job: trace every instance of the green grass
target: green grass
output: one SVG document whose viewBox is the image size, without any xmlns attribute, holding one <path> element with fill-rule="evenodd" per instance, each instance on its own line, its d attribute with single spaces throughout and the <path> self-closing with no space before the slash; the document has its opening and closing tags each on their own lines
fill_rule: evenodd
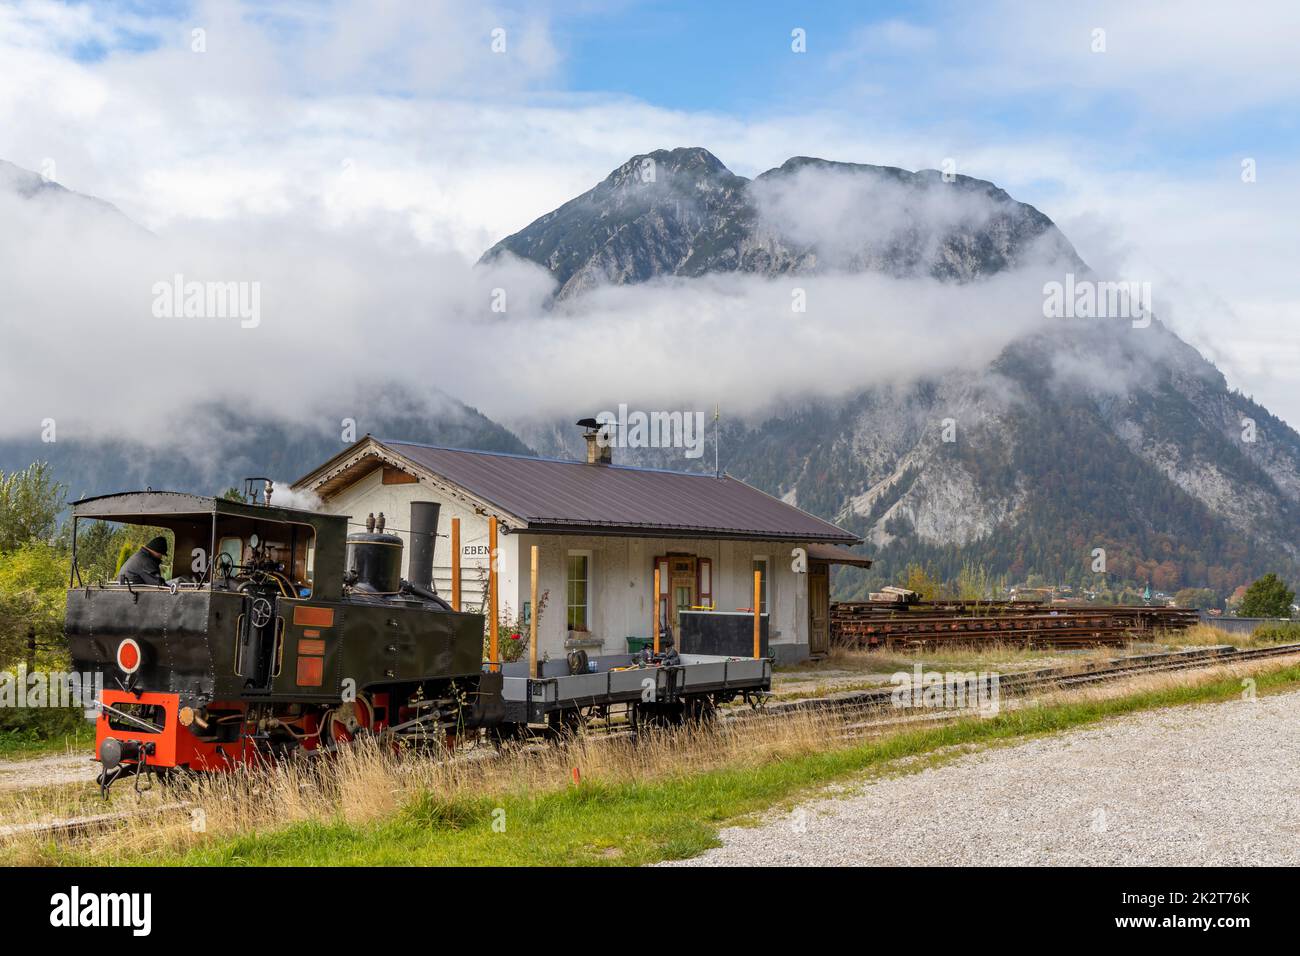
<svg viewBox="0 0 1300 956">
<path fill-rule="evenodd" d="M 650 783 L 608 785 L 595 780 L 552 792 L 443 800 L 427 794 L 386 822 L 365 826 L 313 823 L 218 841 L 166 857 L 137 856 L 113 861 L 128 864 L 211 865 L 630 865 L 692 856 L 718 844 L 718 832 L 723 826 L 749 822 L 760 812 L 809 795 L 828 784 L 869 774 L 894 771 L 899 758 L 931 757 L 915 764 L 930 765 L 974 747 L 999 745 L 1032 736 L 1052 733 L 1145 709 L 1234 699 L 1242 694 L 1239 678 L 1227 678 L 1196 686 L 1144 691 L 1108 700 L 1082 701 L 1007 711 L 991 719 L 972 718 L 793 758 L 677 776 Z M 1300 684 L 1300 665 L 1254 675 L 1259 693 L 1292 689 Z M 59 853 L 57 863 L 96 863 L 68 850 Z M 504 833 L 494 828 L 495 820 L 504 820 Z"/>
<path fill-rule="evenodd" d="M 94 728 L 88 724 L 86 727 L 54 737 L 45 736 L 32 733 L 0 733 L 0 759 L 10 760 L 32 758 L 81 750 L 89 754 L 94 742 Z"/>
</svg>

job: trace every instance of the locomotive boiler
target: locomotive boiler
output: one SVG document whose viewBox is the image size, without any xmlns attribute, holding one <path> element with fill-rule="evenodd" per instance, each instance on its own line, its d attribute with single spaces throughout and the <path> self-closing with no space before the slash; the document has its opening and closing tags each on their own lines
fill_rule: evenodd
<svg viewBox="0 0 1300 956">
<path fill-rule="evenodd" d="M 458 735 L 500 722 L 504 708 L 501 673 L 482 667 L 483 615 L 457 612 L 438 595 L 431 582 L 438 504 L 416 503 L 410 516 L 411 555 L 407 580 L 401 577 L 404 541 L 372 518 L 350 535 L 348 517 L 191 494 L 147 491 L 84 499 L 73 506 L 73 552 L 65 628 L 75 669 L 102 673 L 104 689 L 96 725 L 96 755 L 102 765 L 99 782 L 105 790 L 121 777 L 178 769 L 217 770 L 300 752 L 321 752 L 366 735 L 444 745 Z M 169 531 L 174 568 L 165 586 L 82 580 L 76 553 L 77 526 L 94 519 Z"/>
</svg>

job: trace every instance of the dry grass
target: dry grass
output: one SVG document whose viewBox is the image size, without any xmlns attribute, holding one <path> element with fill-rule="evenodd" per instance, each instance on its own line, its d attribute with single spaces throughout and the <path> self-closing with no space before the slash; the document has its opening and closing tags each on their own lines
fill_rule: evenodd
<svg viewBox="0 0 1300 956">
<path fill-rule="evenodd" d="M 297 823 L 365 825 L 383 822 L 431 797 L 452 816 L 472 804 L 491 806 L 503 798 L 532 798 L 569 789 L 576 778 L 608 787 L 658 786 L 720 770 L 747 773 L 778 763 L 860 746 L 864 738 L 889 739 L 916 732 L 917 711 L 889 720 L 872 721 L 813 713 L 755 722 L 720 721 L 710 726 L 644 733 L 639 742 L 591 735 L 570 738 L 553 745 L 514 744 L 499 752 L 484 747 L 446 760 L 418 754 L 395 754 L 374 744 L 363 744 L 325 760 L 288 762 L 226 774 L 190 778 L 164 790 L 158 787 L 140 803 L 126 786 L 116 790 L 111 808 L 124 810 L 185 800 L 190 810 L 155 820 L 137 819 L 80 837 L 75 844 L 62 845 L 27 835 L 0 842 L 0 863 L 32 865 L 92 861 L 105 864 L 171 859 L 190 850 L 237 837 L 273 832 Z M 1121 682 L 1049 691 L 1031 700 L 1003 701 L 1007 711 L 1063 704 L 1085 706 L 1140 694 L 1197 687 L 1280 670 L 1300 663 L 1300 654 L 1264 662 L 1219 665 L 1195 670 L 1144 675 Z M 61 787 L 6 797 L 5 814 L 9 819 L 44 820 L 104 811 L 103 804 L 86 802 L 94 788 Z"/>
<path fill-rule="evenodd" d="M 657 783 L 718 768 L 759 767 L 778 760 L 826 750 L 843 722 L 835 718 L 811 714 L 765 723 L 762 733 L 724 720 L 709 726 L 646 731 L 635 744 L 628 737 L 575 736 L 550 745 L 512 744 L 498 752 L 485 746 L 446 760 L 415 753 L 400 754 L 366 741 L 325 760 L 297 761 L 181 780 L 166 788 L 156 788 L 143 805 L 184 802 L 188 808 L 162 821 L 131 821 L 78 838 L 78 855 L 104 862 L 174 855 L 201 843 L 307 822 L 363 825 L 386 819 L 430 793 L 446 804 L 511 795 L 535 795 L 567 788 L 576 780 L 598 780 L 605 785 Z M 21 807 L 23 820 L 51 820 L 106 810 L 102 804 L 88 812 L 85 804 L 33 791 Z M 57 862 L 58 850 L 49 841 L 20 835 L 0 844 L 0 863 L 23 865 Z M 115 791 L 112 809 L 133 809 L 140 805 L 127 787 Z"/>
<path fill-rule="evenodd" d="M 1158 644 L 1174 647 L 1195 647 L 1221 645 L 1226 644 L 1244 648 L 1261 646 L 1248 634 L 1231 632 L 1206 624 L 1202 623 L 1180 631 L 1157 631 L 1153 639 Z"/>
</svg>

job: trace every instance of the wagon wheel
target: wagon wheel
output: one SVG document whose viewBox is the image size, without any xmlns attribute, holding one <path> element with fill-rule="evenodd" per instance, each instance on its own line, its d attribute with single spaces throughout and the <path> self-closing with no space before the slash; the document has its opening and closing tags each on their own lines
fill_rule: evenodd
<svg viewBox="0 0 1300 956">
<path fill-rule="evenodd" d="M 713 700 L 707 696 L 697 696 L 686 699 L 684 717 L 686 722 L 691 723 L 706 724 L 712 722 L 716 717 L 716 707 Z"/>
<path fill-rule="evenodd" d="M 556 714 L 552 726 L 553 730 L 562 733 L 577 735 L 585 731 L 588 721 L 588 717 L 581 708 L 562 710 Z"/>
</svg>

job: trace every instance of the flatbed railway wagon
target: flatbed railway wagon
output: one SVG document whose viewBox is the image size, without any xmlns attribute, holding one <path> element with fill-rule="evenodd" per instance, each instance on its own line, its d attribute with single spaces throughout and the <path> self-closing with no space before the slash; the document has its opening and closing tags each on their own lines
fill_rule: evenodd
<svg viewBox="0 0 1300 956">
<path fill-rule="evenodd" d="M 772 662 L 769 658 L 745 658 L 695 654 L 662 654 L 659 661 L 646 667 L 646 655 L 615 655 L 591 658 L 585 671 L 575 674 L 568 660 L 546 661 L 537 677 L 530 677 L 527 663 L 505 664 L 503 689 L 507 727 L 514 733 L 529 725 L 577 727 L 590 718 L 608 718 L 623 710 L 633 731 L 645 723 L 670 724 L 711 718 L 718 704 L 741 698 L 755 707 L 763 703 L 771 686 Z"/>
<path fill-rule="evenodd" d="M 73 545 L 65 628 L 75 669 L 102 676 L 94 747 L 104 794 L 118 778 L 177 770 L 216 771 L 297 754 L 320 755 L 363 736 L 441 749 L 478 736 L 507 737 L 578 726 L 588 717 L 626 711 L 633 730 L 644 720 L 671 722 L 710 715 L 717 704 L 741 697 L 757 703 L 771 687 L 771 661 L 666 653 L 543 662 L 536 677 L 518 666 L 483 661 L 484 615 L 455 610 L 431 586 L 439 505 L 420 501 L 411 505 L 409 580 L 402 577 L 404 538 L 386 532 L 382 518 L 349 535 L 349 517 L 197 495 L 149 490 L 84 499 L 73 505 Z M 77 558 L 78 530 L 91 520 L 150 528 L 171 538 L 172 575 L 163 586 L 84 580 Z"/>
</svg>

